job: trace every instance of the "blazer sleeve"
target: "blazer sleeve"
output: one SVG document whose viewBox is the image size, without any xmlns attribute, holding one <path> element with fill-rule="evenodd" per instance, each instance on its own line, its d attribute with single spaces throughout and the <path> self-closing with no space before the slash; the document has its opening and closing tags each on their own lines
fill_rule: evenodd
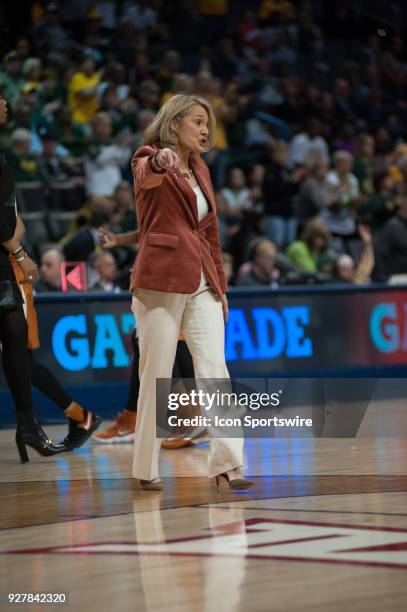
<svg viewBox="0 0 407 612">
<path fill-rule="evenodd" d="M 132 165 L 135 187 L 137 189 L 150 189 L 159 187 L 161 184 L 168 171 L 169 170 L 164 170 L 161 172 L 154 171 L 151 164 L 151 159 L 157 150 L 156 148 L 144 146 L 137 150 L 132 159 Z"/>
</svg>

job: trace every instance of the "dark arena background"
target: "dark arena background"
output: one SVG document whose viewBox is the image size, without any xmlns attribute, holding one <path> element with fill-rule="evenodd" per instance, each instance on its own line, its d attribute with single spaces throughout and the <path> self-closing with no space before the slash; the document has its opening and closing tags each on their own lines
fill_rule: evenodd
<svg viewBox="0 0 407 612">
<path fill-rule="evenodd" d="M 22 246 L 40 270 L 32 290 L 40 337 L 35 341 L 34 307 L 26 295 L 33 402 L 38 421 L 54 441 L 64 440 L 77 412 L 96 424 L 91 434 L 57 456 L 41 457 L 28 447 L 29 462 L 21 463 L 15 443 L 16 410 L 4 372 L 0 365 L 0 610 L 58 608 L 82 612 L 226 611 L 405 612 L 407 595 L 407 13 L 404 1 L 268 0 L 71 0 L 47 3 L 22 1 L 0 4 L 0 101 L 7 114 L 0 126 L 0 151 L 14 175 L 17 211 L 26 228 Z M 225 358 L 235 388 L 279 393 L 278 405 L 245 410 L 261 422 L 256 431 L 244 429 L 245 474 L 255 485 L 238 493 L 207 478 L 209 437 L 192 402 L 177 411 L 191 421 L 163 435 L 160 459 L 161 491 L 142 490 L 131 472 L 138 393 L 138 345 L 128 283 L 141 245 L 116 238 L 137 230 L 131 159 L 158 110 L 178 92 L 198 96 L 210 103 L 217 120 L 214 147 L 203 155 L 213 182 L 224 272 L 228 280 L 229 317 L 225 327 Z M 174 370 L 172 392 L 188 392 L 188 380 Z M 297 416 L 311 419 L 309 428 L 280 423 Z M 237 437 L 232 426 L 223 436 Z M 158 246 L 153 257 L 164 257 Z M 261 423 L 274 417 L 272 427 Z"/>
</svg>

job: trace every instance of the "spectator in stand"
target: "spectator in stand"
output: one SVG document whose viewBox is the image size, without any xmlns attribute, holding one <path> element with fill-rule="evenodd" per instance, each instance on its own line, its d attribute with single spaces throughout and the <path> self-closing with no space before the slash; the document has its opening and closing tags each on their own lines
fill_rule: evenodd
<svg viewBox="0 0 407 612">
<path fill-rule="evenodd" d="M 262 20 L 264 24 L 273 23 L 273 19 L 275 19 L 278 15 L 282 20 L 291 21 L 295 16 L 295 10 L 293 2 L 289 0 L 262 0 L 261 4 L 258 10 L 258 17 Z"/>
<path fill-rule="evenodd" d="M 62 104 L 60 108 L 55 112 L 54 119 L 54 124 L 50 126 L 46 125 L 46 129 L 51 128 L 49 129 L 55 130 L 61 143 L 61 145 L 75 157 L 82 157 L 86 142 L 90 133 L 90 125 L 86 124 L 72 124 L 72 109 L 66 104 Z"/>
<path fill-rule="evenodd" d="M 17 40 L 15 47 L 15 50 L 17 54 L 18 59 L 23 62 L 30 56 L 32 55 L 32 47 L 29 39 L 25 37 L 22 37 Z"/>
<path fill-rule="evenodd" d="M 108 62 L 103 72 L 103 80 L 98 87 L 98 93 L 99 97 L 102 97 L 107 88 L 113 89 L 116 93 L 121 104 L 128 98 L 130 88 L 127 82 L 127 77 L 124 65 L 117 61 L 113 60 Z"/>
<path fill-rule="evenodd" d="M 119 96 L 115 87 L 111 86 L 107 86 L 104 91 L 102 98 L 101 111 L 106 112 L 110 116 L 112 124 L 112 131 L 115 135 L 119 131 L 122 125 L 122 121 L 121 104 Z"/>
<path fill-rule="evenodd" d="M 299 81 L 300 80 L 292 79 L 283 84 L 284 100 L 276 109 L 276 115 L 281 119 L 287 122 L 292 129 L 298 130 L 302 124 L 304 113 L 304 105 L 303 95 L 301 95 L 301 85 Z"/>
<path fill-rule="evenodd" d="M 254 164 L 251 169 L 248 182 L 249 182 L 250 195 L 252 202 L 252 208 L 254 212 L 259 214 L 264 212 L 264 197 L 263 188 L 265 172 L 266 170 L 264 165 L 260 164 Z"/>
<path fill-rule="evenodd" d="M 154 111 L 148 109 L 144 109 L 139 112 L 137 116 L 137 122 L 136 131 L 134 135 L 133 146 L 132 145 L 133 150 L 137 150 L 138 147 L 141 146 L 143 137 L 144 131 L 151 123 L 155 115 Z"/>
<path fill-rule="evenodd" d="M 26 128 L 18 128 L 11 134 L 11 149 L 6 154 L 7 159 L 12 169 L 14 176 L 16 182 L 44 182 L 44 178 L 42 174 L 38 156 L 30 152 L 32 139 L 31 134 Z"/>
<path fill-rule="evenodd" d="M 336 138 L 333 144 L 333 149 L 336 150 L 346 151 L 351 154 L 354 154 L 355 150 L 355 135 L 353 125 L 348 123 L 343 124 L 337 139 Z"/>
<path fill-rule="evenodd" d="M 319 104 L 319 112 L 318 116 L 321 122 L 325 125 L 335 125 L 335 104 L 333 95 L 329 92 L 322 92 L 321 98 Z"/>
<path fill-rule="evenodd" d="M 306 129 L 302 132 L 296 135 L 292 140 L 290 144 L 290 154 L 289 161 L 291 166 L 300 165 L 306 165 L 309 159 L 311 152 L 318 151 L 325 162 L 329 163 L 329 151 L 327 143 L 321 135 L 321 124 L 318 118 L 312 117 L 307 120 Z"/>
<path fill-rule="evenodd" d="M 384 282 L 398 275 L 407 275 L 407 195 L 402 195 L 399 200 L 399 204 L 398 213 L 387 221 L 382 230 L 377 237 L 374 247 L 375 255 L 375 268 L 373 274 L 373 280 Z"/>
<path fill-rule="evenodd" d="M 299 192 L 296 214 L 299 226 L 302 228 L 308 220 L 319 215 L 323 209 L 334 201 L 335 197 L 330 191 L 326 180 L 328 172 L 328 164 L 321 160 L 312 163 L 308 168 L 307 173 L 307 177 L 302 183 Z"/>
<path fill-rule="evenodd" d="M 375 163 L 374 152 L 375 144 L 374 139 L 370 134 L 362 133 L 358 137 L 356 143 L 356 150 L 353 169 L 353 172 L 359 182 L 361 193 L 365 196 L 370 197 L 374 190 L 374 183 Z"/>
<path fill-rule="evenodd" d="M 294 215 L 293 202 L 293 197 L 299 182 L 306 172 L 303 167 L 295 168 L 291 173 L 288 168 L 288 145 L 283 141 L 275 141 L 271 151 L 271 161 L 266 167 L 263 189 L 264 201 L 264 211 L 267 220 L 266 225 L 266 232 L 269 239 L 271 240 L 280 248 L 284 247 L 296 238 L 297 228 L 297 220 Z"/>
<path fill-rule="evenodd" d="M 115 188 L 122 181 L 122 168 L 129 162 L 131 154 L 131 148 L 126 144 L 132 140 L 132 135 L 125 138 L 121 144 L 115 144 L 112 139 L 112 122 L 110 117 L 107 113 L 101 112 L 94 117 L 92 124 L 92 137 L 88 144 L 84 160 L 86 179 L 86 185 L 87 193 L 92 196 L 112 196 Z"/>
<path fill-rule="evenodd" d="M 173 78 L 170 87 L 165 90 L 161 98 L 160 103 L 161 107 L 169 98 L 178 93 L 182 92 L 188 95 L 192 95 L 194 88 L 194 79 L 190 75 L 183 73 L 177 73 Z"/>
<path fill-rule="evenodd" d="M 176 49 L 172 49 L 165 52 L 162 65 L 158 71 L 157 77 L 159 84 L 162 89 L 167 90 L 171 85 L 175 76 L 179 73 L 181 64 L 181 55 Z"/>
<path fill-rule="evenodd" d="M 241 168 L 233 167 L 229 172 L 227 186 L 220 190 L 217 195 L 218 212 L 220 219 L 221 242 L 223 247 L 227 250 L 230 237 L 237 233 L 242 223 L 244 211 L 251 209 L 252 205 L 250 190 L 247 188 L 245 175 Z"/>
<path fill-rule="evenodd" d="M 102 249 L 91 254 L 91 255 L 88 261 L 89 266 L 94 270 L 98 277 L 98 282 L 91 288 L 94 290 L 101 290 L 106 292 L 115 293 L 120 292 L 120 288 L 115 282 L 118 272 L 116 262 L 114 257 L 108 250 Z"/>
<path fill-rule="evenodd" d="M 389 174 L 377 174 L 374 178 L 372 193 L 365 206 L 361 207 L 360 215 L 364 223 L 368 223 L 375 233 L 382 228 L 385 222 L 397 212 L 397 193 L 393 182 Z"/>
<path fill-rule="evenodd" d="M 250 87 L 255 94 L 255 102 L 257 107 L 261 110 L 267 112 L 272 112 L 274 108 L 283 104 L 284 98 L 281 88 L 280 78 L 274 74 L 271 68 L 270 63 L 266 57 L 262 56 L 257 59 L 255 67 L 255 72 Z"/>
<path fill-rule="evenodd" d="M 79 228 L 75 234 L 68 240 L 64 247 L 65 259 L 70 262 L 79 261 L 87 261 L 90 256 L 99 244 L 99 238 L 98 229 L 108 223 L 113 212 L 114 206 L 113 200 L 106 198 L 95 198 L 90 205 L 90 221 L 86 226 Z"/>
<path fill-rule="evenodd" d="M 215 114 L 216 120 L 216 130 L 214 146 L 207 158 L 208 163 L 213 169 L 213 180 L 215 188 L 219 189 L 224 184 L 227 166 L 229 162 L 228 142 L 226 126 L 232 119 L 231 110 L 227 104 L 221 93 L 220 83 L 218 79 L 214 79 L 208 71 L 203 70 L 196 75 L 195 84 L 195 90 L 194 95 L 201 97 L 209 102 Z"/>
<path fill-rule="evenodd" d="M 246 49 L 262 51 L 264 48 L 263 33 L 259 26 L 257 17 L 255 12 L 251 10 L 245 10 L 237 27 L 237 34 L 243 47 Z"/>
<path fill-rule="evenodd" d="M 251 204 L 251 208 L 243 210 L 242 220 L 239 231 L 230 237 L 228 250 L 233 257 L 234 272 L 236 273 L 242 264 L 248 257 L 248 246 L 254 238 L 264 237 L 265 233 L 265 219 L 263 213 L 264 208 L 263 187 L 265 168 L 262 164 L 255 164 L 252 168 L 249 177 L 249 188 Z"/>
<path fill-rule="evenodd" d="M 239 74 L 239 77 L 246 78 L 249 76 L 248 71 L 248 67 L 246 58 L 238 56 L 237 50 L 234 42 L 231 37 L 224 37 L 224 30 L 211 49 L 210 58 L 211 71 L 220 79 L 224 82 L 227 82 L 232 77 Z"/>
<path fill-rule="evenodd" d="M 147 30 L 153 28 L 157 21 L 157 13 L 155 9 L 150 7 L 148 0 L 139 0 L 135 3 L 130 3 L 129 7 L 126 7 L 122 17 L 129 21 L 138 31 Z"/>
<path fill-rule="evenodd" d="M 360 202 L 360 193 L 359 182 L 355 175 L 351 172 L 353 165 L 353 157 L 350 153 L 343 151 L 338 151 L 333 155 L 334 168 L 328 174 L 326 179 L 330 195 L 331 196 L 325 208 L 321 213 L 321 217 L 334 238 L 339 252 L 344 251 L 349 247 L 349 241 L 354 239 L 356 234 L 356 215 Z"/>
<path fill-rule="evenodd" d="M 99 106 L 99 99 L 97 93 L 97 87 L 101 80 L 101 73 L 97 71 L 95 61 L 90 57 L 85 57 L 82 62 L 78 71 L 73 74 L 68 86 L 68 103 L 72 111 L 72 120 L 74 124 L 83 124 L 90 123 L 97 113 Z"/>
<path fill-rule="evenodd" d="M 52 53 L 53 57 L 57 57 L 60 62 L 73 48 L 74 44 L 66 29 L 60 24 L 60 10 L 57 3 L 48 3 L 40 20 L 34 27 L 32 32 L 35 45 L 42 53 Z"/>
<path fill-rule="evenodd" d="M 388 129 L 382 126 L 380 126 L 376 131 L 374 135 L 375 143 L 375 155 L 377 171 L 380 172 L 386 172 L 393 160 L 393 155 L 391 139 L 391 135 Z"/>
<path fill-rule="evenodd" d="M 15 50 L 9 52 L 4 56 L 2 69 L 0 73 L 0 87 L 2 90 L 4 96 L 12 108 L 14 108 L 20 95 L 21 89 L 23 84 L 23 80 L 21 76 L 21 69 L 22 63 Z"/>
<path fill-rule="evenodd" d="M 132 185 L 128 181 L 123 181 L 117 185 L 115 189 L 113 198 L 115 207 L 115 212 L 120 219 L 119 223 L 120 227 L 116 228 L 116 233 L 125 233 L 134 230 L 135 221 L 134 214 L 134 193 Z"/>
<path fill-rule="evenodd" d="M 237 286 L 250 287 L 261 286 L 270 287 L 274 287 L 278 286 L 279 271 L 275 266 L 277 255 L 277 248 L 275 244 L 269 240 L 265 239 L 255 239 L 251 245 L 250 252 L 250 261 L 244 264 L 239 272 Z"/>
<path fill-rule="evenodd" d="M 38 89 L 38 103 L 40 115 L 35 117 L 35 125 L 36 129 L 43 127 L 54 127 L 56 123 L 56 113 L 61 109 L 64 102 L 66 102 L 67 91 L 65 86 L 61 80 L 57 70 L 46 68 L 43 71 L 40 85 Z"/>
<path fill-rule="evenodd" d="M 160 95 L 160 90 L 158 85 L 153 79 L 147 79 L 142 81 L 138 87 L 137 96 L 139 103 L 141 109 L 147 109 L 153 111 L 157 111 L 159 107 Z"/>
<path fill-rule="evenodd" d="M 370 229 L 360 224 L 358 230 L 363 243 L 363 250 L 359 261 L 356 266 L 354 259 L 349 255 L 345 254 L 339 255 L 335 264 L 332 282 L 339 283 L 365 284 L 370 281 L 374 265 L 374 253 L 372 241 L 372 235 Z"/>
<path fill-rule="evenodd" d="M 350 84 L 348 80 L 344 78 L 339 78 L 335 81 L 334 90 L 335 108 L 337 120 L 341 121 L 352 122 L 355 116 L 351 98 L 352 92 Z"/>
<path fill-rule="evenodd" d="M 129 76 L 129 80 L 133 88 L 136 89 L 143 81 L 147 81 L 154 80 L 154 70 L 151 64 L 149 56 L 144 50 L 140 50 L 134 54 L 133 64 L 131 66 L 128 72 Z"/>
<path fill-rule="evenodd" d="M 332 274 L 333 269 L 336 258 L 336 254 L 329 246 L 331 236 L 323 221 L 317 217 L 309 220 L 305 226 L 300 239 L 295 241 L 287 247 L 286 254 L 290 261 L 300 270 L 307 272 L 316 273 L 321 272 L 328 275 Z"/>
<path fill-rule="evenodd" d="M 398 164 L 398 168 L 400 175 L 400 182 L 399 180 L 400 187 L 399 192 L 402 193 L 406 191 L 407 185 L 407 154 L 405 154 L 399 159 Z"/>
<path fill-rule="evenodd" d="M 42 77 L 42 64 L 41 59 L 34 57 L 28 57 L 23 64 L 22 73 L 24 80 L 23 86 L 27 91 L 32 90 L 37 90 L 40 88 Z"/>
<path fill-rule="evenodd" d="M 63 252 L 61 248 L 58 244 L 49 244 L 44 247 L 41 254 L 40 273 L 40 277 L 34 286 L 34 290 L 39 293 L 61 291 L 62 289 L 61 276 L 61 265 L 65 260 Z"/>
<path fill-rule="evenodd" d="M 41 172 L 47 183 L 55 183 L 53 182 L 63 183 L 69 181 L 73 176 L 77 176 L 80 172 L 79 165 L 69 153 L 64 151 L 62 154 L 59 150 L 59 143 L 57 134 L 51 129 L 44 129 L 40 130 L 40 134 L 43 150 L 39 158 L 39 163 Z"/>
</svg>

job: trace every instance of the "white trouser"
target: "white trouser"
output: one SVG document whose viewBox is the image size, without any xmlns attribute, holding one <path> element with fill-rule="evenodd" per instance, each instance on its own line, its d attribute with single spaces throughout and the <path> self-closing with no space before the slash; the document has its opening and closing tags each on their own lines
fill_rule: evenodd
<svg viewBox="0 0 407 612">
<path fill-rule="evenodd" d="M 140 289 L 136 289 L 132 304 L 132 309 L 137 320 L 140 354 L 140 364 L 139 368 L 140 384 L 135 435 L 133 470 L 133 477 L 145 480 L 151 480 L 159 477 L 158 464 L 161 440 L 156 437 L 156 378 L 171 379 L 180 328 L 184 331 L 185 338 L 192 355 L 196 378 L 210 378 L 229 379 L 224 353 L 224 324 L 221 300 L 207 287 L 203 274 L 200 286 L 194 294 L 171 293 Z M 243 438 L 212 438 L 208 466 L 208 477 L 242 466 L 243 461 Z"/>
</svg>

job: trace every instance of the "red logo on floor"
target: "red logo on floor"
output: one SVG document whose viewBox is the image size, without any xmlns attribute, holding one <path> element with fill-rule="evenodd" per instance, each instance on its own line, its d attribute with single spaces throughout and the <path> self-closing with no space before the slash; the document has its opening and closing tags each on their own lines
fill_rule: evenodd
<svg viewBox="0 0 407 612">
<path fill-rule="evenodd" d="M 53 554 L 162 555 L 185 556 L 242 556 L 247 558 L 258 559 L 350 564 L 407 569 L 407 530 L 395 528 L 385 528 L 329 523 L 261 518 L 251 518 L 244 521 L 226 524 L 216 528 L 204 534 L 165 541 L 125 542 L 116 541 L 81 544 L 66 546 L 4 551 L 9 554 Z"/>
</svg>

